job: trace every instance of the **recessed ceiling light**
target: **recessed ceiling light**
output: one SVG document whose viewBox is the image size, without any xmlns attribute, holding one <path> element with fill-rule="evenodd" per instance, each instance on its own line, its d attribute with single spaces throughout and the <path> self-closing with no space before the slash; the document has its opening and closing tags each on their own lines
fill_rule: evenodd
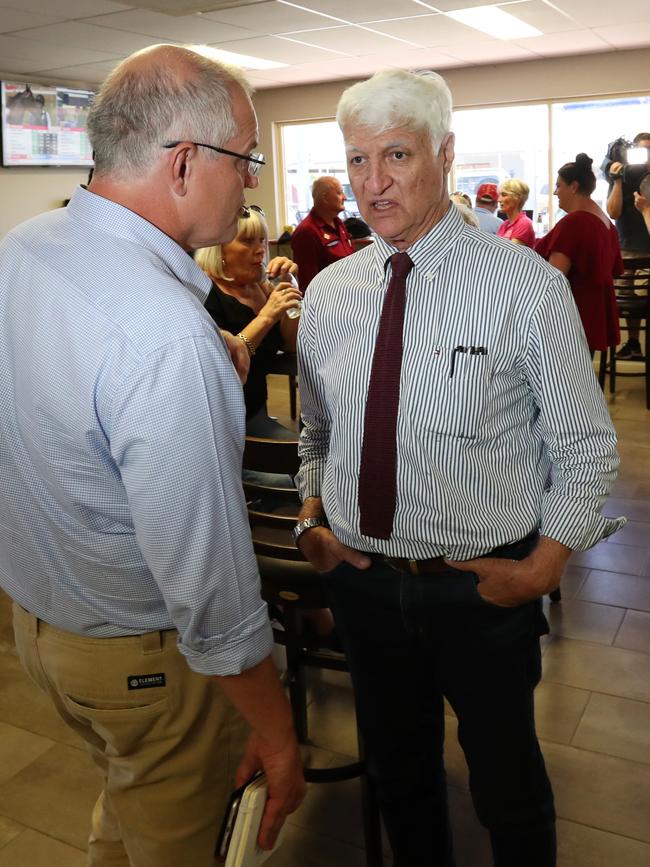
<svg viewBox="0 0 650 867">
<path fill-rule="evenodd" d="M 471 27 L 494 37 L 505 40 L 530 37 L 543 35 L 541 31 L 510 14 L 495 6 L 480 6 L 465 9 L 443 12 L 443 14 L 467 26 Z"/>
<path fill-rule="evenodd" d="M 232 52 L 216 48 L 206 45 L 191 45 L 193 51 L 209 58 L 238 66 L 246 69 L 261 70 L 274 69 L 288 66 L 286 63 L 272 61 L 247 55 Z"/>
</svg>

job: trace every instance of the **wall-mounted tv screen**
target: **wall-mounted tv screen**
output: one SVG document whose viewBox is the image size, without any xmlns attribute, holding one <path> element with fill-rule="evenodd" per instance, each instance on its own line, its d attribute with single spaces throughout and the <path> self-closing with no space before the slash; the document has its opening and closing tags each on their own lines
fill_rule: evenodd
<svg viewBox="0 0 650 867">
<path fill-rule="evenodd" d="M 3 81 L 0 85 L 0 96 L 2 116 L 2 165 L 6 167 L 25 166 L 92 166 L 92 150 L 86 131 L 86 122 L 89 106 L 94 96 L 94 92 L 65 87 Z"/>
</svg>

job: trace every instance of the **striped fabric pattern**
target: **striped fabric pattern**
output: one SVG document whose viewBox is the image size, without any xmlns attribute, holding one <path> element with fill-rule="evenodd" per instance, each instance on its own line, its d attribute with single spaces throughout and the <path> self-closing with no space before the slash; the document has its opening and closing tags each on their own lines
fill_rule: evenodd
<svg viewBox="0 0 650 867">
<path fill-rule="evenodd" d="M 29 612 L 61 629 L 96 637 L 114 637 L 176 627 L 180 649 L 193 669 L 204 674 L 233 675 L 259 662 L 271 651 L 272 638 L 251 542 L 240 475 L 245 423 L 242 390 L 223 340 L 202 307 L 211 282 L 176 242 L 133 212 L 80 188 L 67 208 L 38 217 L 10 232 L 0 248 L 0 585 Z"/>
<path fill-rule="evenodd" d="M 442 221 L 407 250 L 415 265 L 408 278 L 398 426 L 398 496 L 393 532 L 388 541 L 373 539 L 360 534 L 357 499 L 364 412 L 375 339 L 390 272 L 387 260 L 396 251 L 382 239 L 324 270 L 312 281 L 303 304 L 298 350 L 303 428 L 300 445 L 302 464 L 298 479 L 302 499 L 320 495 L 330 524 L 339 540 L 357 549 L 416 559 L 441 556 L 464 560 L 522 538 L 535 529 L 577 551 L 588 548 L 623 525 L 626 520 L 601 517 L 600 510 L 614 480 L 618 464 L 615 432 L 592 368 L 582 326 L 566 279 L 530 250 L 468 227 L 454 208 L 450 207 Z"/>
</svg>

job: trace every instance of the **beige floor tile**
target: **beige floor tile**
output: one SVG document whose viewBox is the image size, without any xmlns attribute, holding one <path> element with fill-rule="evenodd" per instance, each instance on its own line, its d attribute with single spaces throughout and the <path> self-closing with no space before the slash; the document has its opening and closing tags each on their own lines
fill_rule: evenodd
<svg viewBox="0 0 650 867">
<path fill-rule="evenodd" d="M 310 681 L 310 693 L 311 701 L 308 707 L 308 729 L 310 742 L 321 748 L 356 756 L 358 748 L 357 743 L 356 719 L 352 689 L 348 678 L 346 682 L 335 683 Z"/>
<path fill-rule="evenodd" d="M 57 840 L 33 830 L 27 829 L 4 848 L 0 849 L 0 867 L 85 867 L 86 861 L 86 852 L 65 844 Z"/>
<path fill-rule="evenodd" d="M 623 622 L 615 640 L 614 645 L 620 647 L 650 653 L 650 613 L 640 611 L 628 610 L 625 614 Z"/>
<path fill-rule="evenodd" d="M 59 742 L 80 748 L 84 748 L 80 738 L 60 719 L 47 696 L 31 681 L 15 655 L 10 653 L 0 653 L 0 720 Z"/>
<path fill-rule="evenodd" d="M 310 784 L 307 796 L 297 811 L 290 816 L 288 820 L 291 825 L 313 833 L 321 834 L 335 841 L 362 848 L 364 844 L 361 816 L 360 795 L 360 783 L 358 778 L 341 782 L 324 784 Z"/>
<path fill-rule="evenodd" d="M 602 542 L 587 551 L 575 552 L 571 557 L 570 563 L 591 569 L 606 570 L 612 572 L 640 575 L 645 575 L 650 552 L 647 548 L 625 545 L 619 545 L 612 542 Z"/>
<path fill-rule="evenodd" d="M 455 858 L 457 867 L 490 867 L 493 863 L 488 832 L 481 826 L 476 815 L 469 793 L 450 787 L 448 791 L 449 806 L 454 845 Z"/>
<path fill-rule="evenodd" d="M 648 655 L 625 649 L 560 638 L 555 639 L 548 647 L 543 657 L 544 679 L 549 682 L 559 683 L 577 688 L 643 701 L 650 701 L 650 686 Z"/>
<path fill-rule="evenodd" d="M 650 844 L 609 833 L 593 828 L 560 819 L 557 824 L 558 842 L 558 867 L 646 867 L 650 862 Z"/>
<path fill-rule="evenodd" d="M 610 517 L 626 516 L 630 520 L 645 522 L 650 522 L 650 502 L 643 500 L 637 500 L 626 498 L 620 498 L 610 497 L 606 502 L 603 508 L 603 514 Z M 650 460 L 642 460 L 636 457 L 640 464 L 637 468 L 638 473 L 648 473 L 650 470 Z"/>
<path fill-rule="evenodd" d="M 647 820 L 647 807 L 650 802 L 650 767 L 637 763 L 563 745 L 543 742 L 542 748 L 555 795 L 557 817 L 650 843 L 650 824 Z"/>
<path fill-rule="evenodd" d="M 21 825 L 3 816 L 0 816 L 0 849 L 20 834 L 24 830 L 24 826 Z"/>
<path fill-rule="evenodd" d="M 89 830 L 91 811 L 100 791 L 100 777 L 86 752 L 56 743 L 50 749 L 13 777 L 0 788 L 0 814 L 80 849 L 85 847 Z"/>
<path fill-rule="evenodd" d="M 629 545 L 650 548 L 650 523 L 634 521 L 628 521 L 627 524 L 607 539 L 607 543 L 613 545 Z"/>
<path fill-rule="evenodd" d="M 285 839 L 281 847 L 266 862 L 267 867 L 332 867 L 365 867 L 365 853 L 359 847 L 333 840 L 321 834 L 310 832 L 298 827 L 289 825 L 287 829 Z"/>
<path fill-rule="evenodd" d="M 646 611 L 650 611 L 650 578 L 646 576 L 641 576 L 604 571 L 594 569 L 590 573 L 578 594 L 579 600 Z"/>
<path fill-rule="evenodd" d="M 535 692 L 535 716 L 537 733 L 540 738 L 558 743 L 569 744 L 577 728 L 589 698 L 590 692 L 546 681 L 541 682 Z"/>
<path fill-rule="evenodd" d="M 17 727 L 0 722 L 0 785 L 5 787 L 10 779 L 27 767 L 50 749 L 53 745 L 53 741 Z"/>
<path fill-rule="evenodd" d="M 545 612 L 551 629 L 552 634 L 569 638 L 605 644 L 612 644 L 623 619 L 625 613 L 622 609 L 606 605 L 600 605 L 564 597 L 560 603 L 552 604 L 546 599 L 544 603 Z"/>
<path fill-rule="evenodd" d="M 584 749 L 645 763 L 650 765 L 650 704 L 596 693 L 592 693 L 571 745 Z"/>
<path fill-rule="evenodd" d="M 563 598 L 571 598 L 575 596 L 584 582 L 589 573 L 589 569 L 569 563 L 565 569 L 561 581 L 561 589 Z"/>
</svg>

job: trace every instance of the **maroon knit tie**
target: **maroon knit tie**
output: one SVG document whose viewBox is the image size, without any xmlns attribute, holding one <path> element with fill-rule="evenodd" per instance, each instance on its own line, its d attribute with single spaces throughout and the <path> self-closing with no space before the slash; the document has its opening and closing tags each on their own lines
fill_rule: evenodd
<svg viewBox="0 0 650 867">
<path fill-rule="evenodd" d="M 406 300 L 406 278 L 414 264 L 408 254 L 401 252 L 391 256 L 392 275 L 384 300 L 373 359 L 366 405 L 359 482 L 360 531 L 363 535 L 388 540 L 392 531 L 396 502 L 397 481 L 396 476 L 397 455 L 396 432 L 403 345 L 403 328 Z"/>
</svg>

